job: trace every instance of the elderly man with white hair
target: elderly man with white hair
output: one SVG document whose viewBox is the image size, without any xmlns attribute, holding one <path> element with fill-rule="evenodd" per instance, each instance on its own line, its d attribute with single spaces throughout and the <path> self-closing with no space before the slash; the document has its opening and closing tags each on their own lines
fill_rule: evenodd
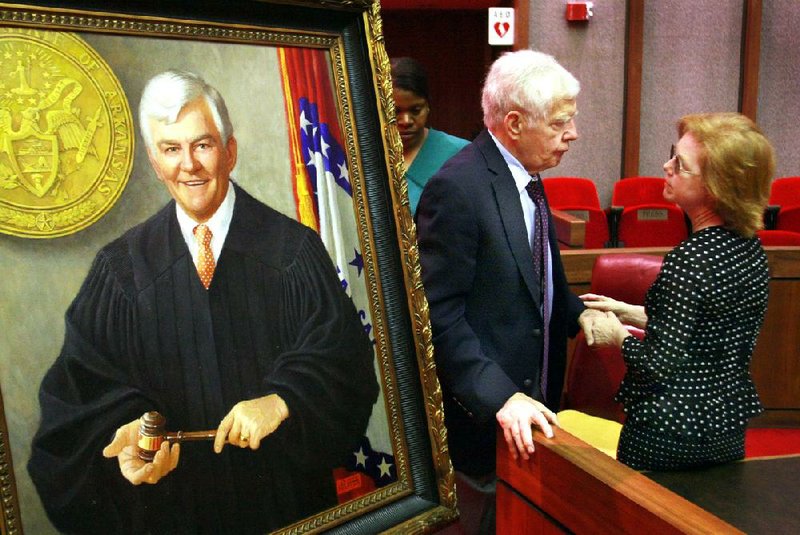
<svg viewBox="0 0 800 535">
<path fill-rule="evenodd" d="M 494 530 L 495 426 L 499 422 L 512 455 L 527 459 L 534 451 L 532 424 L 551 437 L 565 372 L 566 340 L 598 314 L 586 308 L 568 289 L 553 226 L 538 173 L 558 165 L 578 134 L 576 127 L 578 81 L 552 57 L 529 49 L 503 54 L 489 69 L 482 95 L 485 129 L 471 144 L 447 162 L 424 188 L 416 215 L 423 281 L 430 307 L 436 365 L 442 386 L 450 452 L 457 474 L 457 488 L 463 528 L 483 534 Z"/>
</svg>

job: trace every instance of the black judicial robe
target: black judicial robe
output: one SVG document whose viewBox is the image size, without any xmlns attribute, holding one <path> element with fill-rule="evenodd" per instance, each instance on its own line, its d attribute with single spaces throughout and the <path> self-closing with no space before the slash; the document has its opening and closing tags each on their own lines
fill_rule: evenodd
<svg viewBox="0 0 800 535">
<path fill-rule="evenodd" d="M 331 468 L 341 464 L 364 431 L 378 392 L 372 349 L 353 304 L 341 288 L 335 269 L 316 232 L 264 205 L 237 187 L 233 219 L 209 291 L 203 289 L 177 222 L 174 202 L 100 251 L 85 282 L 66 314 L 66 334 L 62 351 L 42 382 L 39 394 L 43 421 L 33 441 L 28 469 L 52 523 L 66 533 L 265 533 L 336 504 Z M 278 393 L 288 405 L 291 416 L 254 451 L 228 446 L 217 456 L 210 442 L 183 443 L 178 467 L 155 485 L 132 486 L 121 474 L 116 458 L 106 460 L 100 453 L 118 427 L 139 417 L 146 411 L 157 410 L 166 417 L 168 430 L 213 430 L 237 401 Z"/>
</svg>

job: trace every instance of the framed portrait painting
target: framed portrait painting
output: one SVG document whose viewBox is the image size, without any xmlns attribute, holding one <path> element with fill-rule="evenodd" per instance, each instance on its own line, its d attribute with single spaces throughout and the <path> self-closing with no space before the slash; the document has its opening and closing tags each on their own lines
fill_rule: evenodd
<svg viewBox="0 0 800 535">
<path fill-rule="evenodd" d="M 351 302 L 370 350 L 368 369 L 346 370 L 355 382 L 365 374 L 378 385 L 366 408 L 344 405 L 344 412 L 368 416 L 347 451 L 331 461 L 330 480 L 335 501 L 273 528 L 280 533 L 332 532 L 336 533 L 431 532 L 456 519 L 453 472 L 448 453 L 440 391 L 433 362 L 427 303 L 421 285 L 414 227 L 408 208 L 401 144 L 395 125 L 389 63 L 383 43 L 378 0 L 240 0 L 212 5 L 183 2 L 88 2 L 72 1 L 0 4 L 0 252 L 4 272 L 0 288 L 0 404 L 0 491 L 3 495 L 3 533 L 56 533 L 74 526 L 52 522 L 57 499 L 37 486 L 29 472 L 34 436 L 41 432 L 42 380 L 67 343 L 65 314 L 84 287 L 103 247 L 160 213 L 172 198 L 154 169 L 150 146 L 143 140 L 139 104 L 148 80 L 166 71 L 195 73 L 223 96 L 236 141 L 232 182 L 260 203 L 316 232 L 343 291 Z M 213 434 L 188 443 L 194 429 L 170 429 L 170 422 L 183 422 L 180 414 L 165 414 L 167 429 L 159 437 L 182 445 L 177 470 L 191 471 L 192 450 L 212 447 Z M 293 491 L 292 479 L 305 477 L 299 470 L 267 487 L 279 503 Z M 196 385 L 208 397 L 206 375 L 217 373 L 198 365 Z M 50 482 L 69 496 L 74 481 Z M 63 451 L 82 450 L 81 445 L 64 444 Z"/>
</svg>

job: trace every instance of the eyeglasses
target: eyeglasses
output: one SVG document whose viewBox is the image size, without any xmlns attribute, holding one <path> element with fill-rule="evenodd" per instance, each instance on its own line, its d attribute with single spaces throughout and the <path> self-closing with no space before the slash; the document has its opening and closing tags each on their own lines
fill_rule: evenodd
<svg viewBox="0 0 800 535">
<path fill-rule="evenodd" d="M 679 156 L 676 152 L 674 143 L 670 151 L 670 157 L 667 163 L 672 163 L 672 170 L 673 174 L 677 174 L 682 173 L 690 175 L 699 176 L 700 173 L 690 171 L 685 169 L 683 166 Z"/>
</svg>

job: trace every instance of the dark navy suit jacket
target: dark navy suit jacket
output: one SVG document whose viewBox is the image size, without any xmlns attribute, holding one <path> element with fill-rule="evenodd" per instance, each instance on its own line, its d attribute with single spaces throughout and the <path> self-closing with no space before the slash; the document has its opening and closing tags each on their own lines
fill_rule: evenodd
<svg viewBox="0 0 800 535">
<path fill-rule="evenodd" d="M 495 469 L 495 451 L 496 413 L 511 395 L 520 391 L 546 403 L 553 411 L 558 408 L 564 378 L 567 336 L 575 336 L 579 328 L 577 319 L 584 308 L 580 300 L 568 288 L 551 218 L 549 239 L 553 265 L 553 309 L 550 326 L 547 392 L 543 396 L 539 384 L 544 337 L 539 284 L 534 275 L 533 260 L 517 188 L 509 168 L 488 132 L 484 130 L 475 140 L 447 162 L 424 188 L 416 215 L 423 281 L 430 308 L 435 361 L 442 386 L 450 452 L 455 468 L 470 475 L 481 476 Z"/>
</svg>

